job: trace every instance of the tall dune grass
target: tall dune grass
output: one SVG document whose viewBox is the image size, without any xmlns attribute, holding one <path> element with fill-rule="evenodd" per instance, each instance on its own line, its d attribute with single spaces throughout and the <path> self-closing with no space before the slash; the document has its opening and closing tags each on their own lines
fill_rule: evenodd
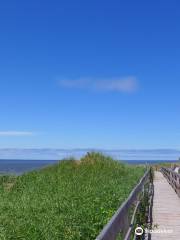
<svg viewBox="0 0 180 240">
<path fill-rule="evenodd" d="M 18 239 L 27 240 L 87 240 L 94 239 L 102 229 L 120 205 L 127 197 L 132 189 L 137 183 L 144 173 L 144 168 L 139 166 L 130 166 L 113 160 L 109 157 L 104 156 L 98 153 L 90 153 L 79 161 L 73 159 L 61 161 L 57 164 L 40 170 L 31 172 L 17 177 L 0 177 L 0 239 L 5 240 L 14 240 Z"/>
</svg>

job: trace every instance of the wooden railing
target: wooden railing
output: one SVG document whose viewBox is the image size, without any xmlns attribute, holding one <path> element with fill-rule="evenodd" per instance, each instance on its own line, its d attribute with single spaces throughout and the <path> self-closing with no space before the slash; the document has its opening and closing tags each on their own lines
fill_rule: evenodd
<svg viewBox="0 0 180 240">
<path fill-rule="evenodd" d="M 172 170 L 173 169 L 166 168 L 162 167 L 164 168 L 161 168 L 161 172 L 162 172 L 164 176 L 167 180 L 169 183 L 173 188 L 179 197 L 180 197 L 180 174 L 177 173 Z"/>
<path fill-rule="evenodd" d="M 96 239 L 97 240 L 116 240 L 120 233 L 122 235 L 124 240 L 129 240 L 131 237 L 134 226 L 135 218 L 139 208 L 141 200 L 142 200 L 139 196 L 143 194 L 144 188 L 144 186 L 148 183 L 149 186 L 148 191 L 150 196 L 149 199 L 149 209 L 147 209 L 148 213 L 148 221 L 152 221 L 152 215 L 153 193 L 153 183 L 151 183 L 151 171 L 149 168 L 133 190 L 130 194 L 127 200 L 124 202 L 101 232 Z M 131 214 L 131 219 L 129 219 L 129 210 L 135 205 L 133 214 Z"/>
</svg>

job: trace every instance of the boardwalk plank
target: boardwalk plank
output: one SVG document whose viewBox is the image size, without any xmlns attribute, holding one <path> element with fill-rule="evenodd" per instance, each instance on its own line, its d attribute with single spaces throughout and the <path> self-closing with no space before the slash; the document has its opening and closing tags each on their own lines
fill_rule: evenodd
<svg viewBox="0 0 180 240">
<path fill-rule="evenodd" d="M 156 230 L 169 230 L 172 232 L 170 233 L 153 233 L 152 236 L 152 240 L 173 240 L 177 239 L 176 240 L 180 239 L 180 199 L 164 177 L 161 172 L 155 172 L 154 185 L 154 195 L 153 216 L 153 225 L 157 223 L 158 227 Z"/>
</svg>

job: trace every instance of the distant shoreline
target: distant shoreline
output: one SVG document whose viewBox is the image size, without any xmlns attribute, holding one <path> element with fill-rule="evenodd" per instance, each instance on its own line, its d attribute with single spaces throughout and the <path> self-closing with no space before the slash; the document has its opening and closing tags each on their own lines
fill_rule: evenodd
<svg viewBox="0 0 180 240">
<path fill-rule="evenodd" d="M 3 174 L 23 174 L 23 173 L 38 169 L 40 169 L 49 165 L 52 165 L 62 160 L 35 160 L 17 159 L 0 159 L 0 173 Z M 133 165 L 144 164 L 150 164 L 169 163 L 177 163 L 180 161 L 174 160 L 120 160 L 121 162 Z"/>
</svg>

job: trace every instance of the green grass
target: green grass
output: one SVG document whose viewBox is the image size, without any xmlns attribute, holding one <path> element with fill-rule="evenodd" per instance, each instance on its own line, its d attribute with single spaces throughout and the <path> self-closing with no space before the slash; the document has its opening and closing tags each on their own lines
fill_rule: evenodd
<svg viewBox="0 0 180 240">
<path fill-rule="evenodd" d="M 90 153 L 80 161 L 72 160 L 74 159 L 62 161 L 57 164 L 38 171 L 34 171 L 17 177 L 0 177 L 0 240 L 14 240 L 18 239 L 29 240 L 86 240 L 95 239 L 98 234 L 121 204 L 127 197 L 144 173 L 144 168 L 139 166 L 129 166 L 97 153 Z"/>
<path fill-rule="evenodd" d="M 160 163 L 152 165 L 153 169 L 155 170 L 159 170 L 163 167 L 167 168 L 171 168 L 175 166 L 176 166 L 180 167 L 180 162 L 173 162 L 175 163 L 172 162 L 170 163 Z"/>
</svg>

